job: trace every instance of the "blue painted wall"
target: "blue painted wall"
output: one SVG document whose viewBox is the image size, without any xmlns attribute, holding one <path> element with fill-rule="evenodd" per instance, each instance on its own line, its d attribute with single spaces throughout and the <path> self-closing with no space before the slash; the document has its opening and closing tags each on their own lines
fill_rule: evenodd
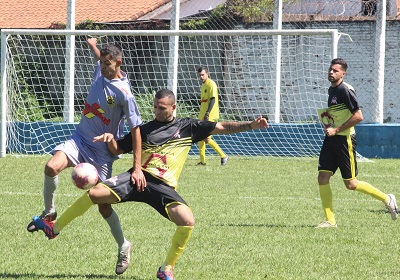
<svg viewBox="0 0 400 280">
<path fill-rule="evenodd" d="M 317 139 L 310 137 L 303 137 L 300 141 L 293 145 L 293 139 L 285 136 L 299 133 L 302 135 L 314 135 L 322 133 L 320 124 L 272 124 L 268 130 L 259 130 L 229 135 L 217 135 L 213 136 L 215 140 L 219 142 L 222 149 L 230 155 L 237 155 L 239 150 L 245 150 L 251 155 L 262 155 L 283 156 L 292 155 L 302 156 L 312 154 L 318 154 L 321 142 L 321 139 Z M 15 123 L 12 125 L 17 127 L 17 132 L 14 136 L 11 147 L 7 146 L 7 152 L 20 153 L 26 149 L 30 155 L 43 151 L 49 153 L 57 144 L 67 140 L 75 128 L 76 124 L 66 123 L 38 123 Z M 363 156 L 369 158 L 400 158 L 400 124 L 364 124 L 356 126 L 357 140 L 358 143 L 357 150 Z M 190 151 L 190 155 L 198 155 L 198 149 L 195 144 Z M 26 139 L 30 139 L 29 143 L 26 142 L 21 145 L 15 145 L 22 142 L 22 133 Z M 244 138 L 251 138 L 253 141 L 240 141 Z M 235 148 L 234 143 L 241 143 L 239 148 Z M 207 148 L 207 152 L 213 152 L 211 148 Z M 230 144 L 225 146 L 224 142 Z M 291 147 L 290 149 L 282 147 Z"/>
<path fill-rule="evenodd" d="M 369 158 L 400 158 L 400 124 L 365 124 L 356 126 L 357 140 L 358 145 L 357 150 L 362 156 Z"/>
</svg>

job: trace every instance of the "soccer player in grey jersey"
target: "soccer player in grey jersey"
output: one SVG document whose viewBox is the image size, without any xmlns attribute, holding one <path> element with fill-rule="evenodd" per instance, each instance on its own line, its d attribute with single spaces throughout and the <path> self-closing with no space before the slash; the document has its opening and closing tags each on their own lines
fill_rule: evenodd
<svg viewBox="0 0 400 280">
<path fill-rule="evenodd" d="M 43 193 L 44 199 L 44 210 L 40 217 L 50 221 L 56 219 L 55 199 L 55 192 L 58 185 L 58 174 L 68 167 L 72 167 L 81 162 L 89 162 L 97 168 L 101 182 L 112 176 L 112 163 L 119 158 L 110 152 L 105 142 L 94 141 L 94 137 L 106 133 L 111 133 L 117 140 L 123 136 L 124 122 L 126 118 L 132 135 L 133 157 L 133 171 L 131 175 L 132 181 L 144 187 L 146 183 L 141 167 L 141 139 L 139 126 L 142 122 L 134 97 L 131 91 L 127 75 L 120 68 L 122 61 L 122 51 L 118 46 L 111 44 L 104 47 L 100 50 L 96 46 L 97 38 L 89 38 L 88 44 L 97 62 L 93 82 L 90 88 L 80 122 L 70 139 L 54 148 L 52 157 L 45 166 L 44 187 Z M 117 214 L 112 208 L 110 204 L 99 204 L 99 212 L 108 223 L 112 233 L 118 245 L 118 259 L 115 272 L 120 275 L 128 268 L 132 246 L 124 237 Z M 38 230 L 32 222 L 28 226 L 28 231 L 33 232 Z"/>
</svg>

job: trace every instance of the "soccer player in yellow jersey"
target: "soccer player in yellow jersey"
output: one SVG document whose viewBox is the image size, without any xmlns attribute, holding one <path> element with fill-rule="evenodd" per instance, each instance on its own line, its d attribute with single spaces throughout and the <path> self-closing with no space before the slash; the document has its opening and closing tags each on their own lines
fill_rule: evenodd
<svg viewBox="0 0 400 280">
<path fill-rule="evenodd" d="M 357 180 L 356 176 L 358 173 L 356 157 L 356 138 L 354 126 L 363 120 L 363 116 L 353 87 L 343 81 L 345 75 L 347 70 L 347 62 L 341 58 L 336 58 L 331 61 L 328 73 L 328 79 L 331 85 L 328 91 L 328 108 L 318 110 L 319 117 L 324 125 L 325 137 L 320 153 L 318 168 L 319 172 L 318 177 L 319 191 L 326 220 L 317 226 L 317 228 L 328 228 L 337 227 L 337 225 L 333 211 L 332 192 L 331 193 L 330 179 L 339 167 L 344 183 L 347 189 L 361 192 L 383 202 L 390 213 L 393 220 L 397 220 L 398 210 L 394 194 L 386 194 L 366 182 Z"/>
<path fill-rule="evenodd" d="M 109 203 L 121 203 L 129 201 L 142 202 L 149 204 L 165 218 L 176 224 L 177 228 L 172 238 L 170 248 L 162 265 L 158 270 L 156 275 L 158 279 L 167 280 L 174 280 L 173 269 L 176 262 L 182 253 L 191 235 L 195 224 L 192 211 L 187 204 L 176 191 L 178 180 L 190 149 L 193 144 L 212 134 L 230 134 L 255 129 L 268 128 L 268 121 L 260 116 L 251 122 L 211 122 L 188 118 L 180 119 L 174 117 L 174 112 L 176 108 L 176 101 L 174 93 L 166 88 L 156 93 L 154 100 L 154 109 L 155 119 L 141 126 L 140 131 L 142 139 L 142 150 L 141 155 L 142 169 L 146 179 L 146 186 L 142 187 L 132 180 L 131 173 L 133 169 L 118 175 L 98 184 L 75 201 L 59 218 L 56 222 L 51 222 L 38 218 L 34 220 L 36 227 L 43 231 L 49 239 L 55 238 L 62 229 L 74 219 L 83 214 L 94 204 Z M 106 133 L 94 138 L 95 141 L 106 142 L 111 152 L 115 155 L 130 152 L 132 148 L 131 134 L 126 135 L 123 139 L 115 141 L 112 134 Z"/>
<path fill-rule="evenodd" d="M 206 67 L 199 67 L 198 70 L 198 76 L 202 83 L 200 91 L 200 98 L 201 102 L 199 115 L 197 119 L 202 120 L 216 122 L 219 118 L 219 112 L 218 89 L 216 83 L 211 79 L 209 77 L 209 73 Z M 211 136 L 210 136 L 199 142 L 199 146 L 200 162 L 196 165 L 206 165 L 206 144 L 210 145 L 214 150 L 220 157 L 222 166 L 226 165 L 227 161 L 229 157 L 225 154 L 219 146 L 216 141 L 213 140 Z"/>
</svg>

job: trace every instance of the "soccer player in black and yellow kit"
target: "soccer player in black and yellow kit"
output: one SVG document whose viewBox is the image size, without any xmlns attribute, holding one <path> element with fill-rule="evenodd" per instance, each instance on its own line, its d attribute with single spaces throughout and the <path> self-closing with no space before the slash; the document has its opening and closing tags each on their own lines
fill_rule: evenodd
<svg viewBox="0 0 400 280">
<path fill-rule="evenodd" d="M 318 168 L 319 172 L 318 177 L 319 191 L 326 219 L 323 223 L 319 224 L 316 228 L 326 228 L 337 227 L 337 225 L 333 211 L 332 194 L 329 180 L 339 167 L 343 181 L 347 189 L 354 190 L 367 194 L 374 198 L 383 202 L 390 213 L 393 220 L 397 220 L 398 210 L 394 194 L 386 194 L 366 182 L 357 180 L 356 176 L 358 173 L 356 157 L 356 138 L 354 126 L 363 120 L 363 116 L 353 87 L 343 81 L 345 75 L 347 70 L 347 63 L 344 59 L 336 58 L 331 61 L 328 73 L 328 79 L 331 85 L 328 91 L 328 108 L 318 110 L 319 116 L 325 127 L 325 138 L 320 152 Z"/>
<path fill-rule="evenodd" d="M 157 279 L 174 280 L 172 269 L 182 253 L 189 239 L 194 227 L 194 218 L 191 210 L 183 199 L 176 191 L 178 180 L 192 143 L 193 144 L 212 134 L 230 134 L 255 129 L 268 128 L 268 123 L 265 118 L 259 117 L 251 122 L 222 122 L 218 123 L 187 118 L 182 119 L 174 118 L 174 112 L 176 108 L 175 96 L 172 91 L 165 89 L 156 93 L 154 100 L 154 111 L 156 118 L 140 127 L 142 142 L 142 168 L 147 183 L 145 187 L 140 187 L 130 180 L 132 169 L 98 184 L 88 191 L 66 210 L 56 222 L 50 222 L 39 219 L 34 220 L 37 227 L 42 230 L 49 239 L 55 238 L 62 229 L 74 219 L 87 211 L 93 204 L 106 203 L 120 203 L 128 201 L 144 202 L 150 205 L 163 216 L 176 224 L 177 228 L 172 238 L 172 244 L 162 265 L 157 272 Z M 115 141 L 112 134 L 107 133 L 94 138 L 95 141 L 107 142 L 110 150 L 114 155 L 132 151 L 131 134 L 126 135 L 123 139 Z"/>
<path fill-rule="evenodd" d="M 216 83 L 209 77 L 209 73 L 206 67 L 199 67 L 198 70 L 198 76 L 202 83 L 200 90 L 200 101 L 201 101 L 199 114 L 197 119 L 208 121 L 217 122 L 219 118 L 219 110 L 218 89 Z M 206 165 L 206 144 L 213 148 L 216 153 L 220 156 L 221 160 L 221 165 L 225 166 L 229 158 L 222 150 L 215 140 L 213 140 L 211 136 L 199 141 L 199 146 L 200 162 L 196 165 Z"/>
</svg>

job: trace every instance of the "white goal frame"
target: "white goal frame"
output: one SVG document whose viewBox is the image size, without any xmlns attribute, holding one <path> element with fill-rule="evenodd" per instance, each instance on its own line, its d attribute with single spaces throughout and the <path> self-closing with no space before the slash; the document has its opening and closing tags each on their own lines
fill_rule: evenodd
<svg viewBox="0 0 400 280">
<path fill-rule="evenodd" d="M 331 58 L 337 57 L 337 48 L 339 37 L 337 29 L 317 29 L 285 30 L 191 30 L 187 31 L 181 30 L 177 31 L 167 30 L 88 30 L 52 30 L 30 29 L 3 29 L 1 32 L 1 105 L 0 150 L 0 157 L 6 157 L 7 127 L 7 81 L 7 65 L 6 61 L 7 57 L 7 37 L 11 35 L 54 35 L 73 36 L 77 35 L 88 36 L 179 36 L 248 36 L 273 36 L 278 40 L 281 35 L 304 35 L 327 36 L 331 38 Z M 73 81 L 66 79 L 70 84 L 71 92 L 65 96 L 66 101 L 65 107 L 72 111 L 74 107 L 71 101 L 74 97 L 69 95 L 73 93 Z M 66 67 L 66 77 L 70 77 L 74 70 L 72 67 Z M 275 100 L 279 103 L 280 97 L 276 96 Z M 278 65 L 274 71 L 281 71 Z M 172 84 L 177 81 L 168 81 L 168 84 Z M 65 115 L 71 115 L 71 112 L 64 112 Z M 177 75 L 169 75 L 176 79 Z M 279 104 L 275 104 L 275 108 L 279 108 Z M 279 124 L 279 119 L 274 121 Z M 271 114 L 272 117 L 277 114 Z M 73 53 L 72 51 L 66 53 Z"/>
</svg>

